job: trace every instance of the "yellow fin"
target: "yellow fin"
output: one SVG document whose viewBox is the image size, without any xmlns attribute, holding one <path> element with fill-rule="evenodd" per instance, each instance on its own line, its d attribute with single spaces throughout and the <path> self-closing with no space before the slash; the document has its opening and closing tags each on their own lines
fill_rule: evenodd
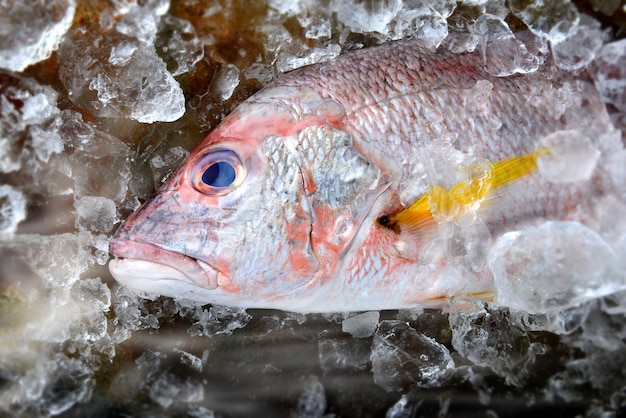
<svg viewBox="0 0 626 418">
<path fill-rule="evenodd" d="M 534 153 L 514 157 L 493 163 L 491 171 L 493 178 L 492 187 L 496 188 L 533 173 L 537 171 L 537 158 L 551 153 L 550 149 L 546 147 L 538 148 Z"/>
<path fill-rule="evenodd" d="M 490 191 L 505 185 L 537 171 L 537 157 L 550 153 L 550 149 L 543 147 L 532 153 L 516 156 L 489 164 L 486 170 L 480 170 L 479 166 L 469 168 L 467 171 L 481 173 L 456 184 L 448 190 L 439 185 L 432 186 L 429 191 L 410 206 L 394 214 L 381 217 L 378 221 L 381 225 L 389 228 L 399 233 L 403 227 L 412 230 L 437 223 L 441 223 L 457 219 L 468 212 L 478 209 Z"/>
</svg>

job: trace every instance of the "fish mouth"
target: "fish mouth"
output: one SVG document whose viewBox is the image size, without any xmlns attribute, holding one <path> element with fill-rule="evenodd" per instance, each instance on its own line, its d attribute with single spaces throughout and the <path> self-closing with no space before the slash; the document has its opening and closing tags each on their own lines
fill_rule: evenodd
<svg viewBox="0 0 626 418">
<path fill-rule="evenodd" d="M 114 278 L 120 282 L 131 287 L 137 287 L 133 280 L 167 279 L 184 282 L 188 284 L 200 286 L 205 289 L 212 290 L 218 288 L 218 278 L 219 272 L 203 261 L 150 244 L 120 239 L 114 239 L 109 242 L 109 250 L 114 259 L 109 262 L 109 269 Z"/>
</svg>

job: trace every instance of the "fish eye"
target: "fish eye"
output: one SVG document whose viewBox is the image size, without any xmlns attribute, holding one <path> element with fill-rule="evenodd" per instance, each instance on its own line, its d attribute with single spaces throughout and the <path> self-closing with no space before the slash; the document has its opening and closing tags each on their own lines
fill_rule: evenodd
<svg viewBox="0 0 626 418">
<path fill-rule="evenodd" d="M 245 167 L 235 152 L 224 149 L 216 149 L 204 155 L 193 167 L 190 179 L 193 186 L 197 191 L 207 195 L 223 195 L 229 193 L 242 183 L 246 176 L 246 171 Z"/>
<path fill-rule="evenodd" d="M 226 187 L 232 184 L 236 177 L 236 172 L 234 167 L 229 162 L 223 161 L 217 161 L 207 167 L 202 176 L 202 180 L 206 185 L 218 188 Z"/>
</svg>

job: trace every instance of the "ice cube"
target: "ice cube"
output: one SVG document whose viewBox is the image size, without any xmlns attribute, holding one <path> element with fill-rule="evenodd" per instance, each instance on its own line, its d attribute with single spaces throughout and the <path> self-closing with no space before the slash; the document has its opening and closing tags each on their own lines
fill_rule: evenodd
<svg viewBox="0 0 626 418">
<path fill-rule="evenodd" d="M 202 309 L 191 311 L 194 315 L 187 319 L 197 321 L 188 328 L 188 333 L 193 336 L 210 336 L 224 334 L 229 335 L 237 329 L 245 327 L 252 318 L 245 310 L 246 309 L 215 305 L 208 309 Z M 186 301 L 177 301 L 183 305 L 184 307 Z"/>
<path fill-rule="evenodd" d="M 113 381 L 112 390 L 121 391 L 120 395 L 125 399 L 129 393 L 133 397 L 145 394 L 162 409 L 170 408 L 175 404 L 197 403 L 204 399 L 204 387 L 200 382 L 194 381 L 192 377 L 187 378 L 181 377 L 170 372 L 164 363 L 168 356 L 158 351 L 147 350 L 135 360 L 135 366 L 128 365 L 120 371 Z"/>
<path fill-rule="evenodd" d="M 133 42 L 121 42 L 113 47 L 112 46 L 108 61 L 115 66 L 125 66 L 129 62 L 133 54 L 138 50 L 138 44 Z"/>
<path fill-rule="evenodd" d="M 600 152 L 586 135 L 580 131 L 576 130 L 566 130 L 554 132 L 539 140 L 538 146 L 547 150 L 545 153 L 540 155 L 537 160 L 538 170 L 542 177 L 550 182 L 557 183 L 567 183 L 588 180 L 594 172 L 597 163 L 600 156 Z"/>
<path fill-rule="evenodd" d="M 305 37 L 308 39 L 323 40 L 331 38 L 331 23 L 330 18 L 323 16 L 306 16 L 298 15 L 297 17 L 300 24 L 305 31 Z"/>
<path fill-rule="evenodd" d="M 71 26 L 76 7 L 75 0 L 55 0 L 44 3 L 38 1 L 25 0 L 4 2 L 0 6 L 0 67 L 15 71 L 21 71 L 31 65 L 48 58 L 54 50 L 56 50 L 63 36 Z"/>
<path fill-rule="evenodd" d="M 163 371 L 157 374 L 155 378 L 148 381 L 149 389 L 149 398 L 156 403 L 162 408 L 167 408 L 176 402 L 184 404 L 189 403 L 196 403 L 204 400 L 204 387 L 200 384 L 188 379 L 184 379 L 166 371 Z"/>
<path fill-rule="evenodd" d="M 599 27 L 588 25 L 576 25 L 568 30 L 560 30 L 561 26 L 570 25 L 566 21 L 560 23 L 553 29 L 566 34 L 560 38 L 555 35 L 551 35 L 552 40 L 551 45 L 552 52 L 556 65 L 561 68 L 572 71 L 581 69 L 591 62 L 604 43 L 604 35 Z"/>
<path fill-rule="evenodd" d="M 336 339 L 322 339 L 318 341 L 318 349 L 320 365 L 324 371 L 337 370 L 355 370 L 364 369 L 370 360 L 370 355 L 371 343 L 367 340 L 353 340 L 347 341 Z"/>
<path fill-rule="evenodd" d="M 169 147 L 163 146 L 157 155 L 156 153 L 150 160 L 150 167 L 152 170 L 154 185 L 161 185 L 167 178 L 182 162 L 190 153 L 184 148 L 179 146 Z"/>
<path fill-rule="evenodd" d="M 326 48 L 310 48 L 306 49 L 297 55 L 295 56 L 282 54 L 277 64 L 277 69 L 282 72 L 286 72 L 304 66 L 327 61 L 337 57 L 341 51 L 341 47 L 336 44 L 329 44 Z"/>
<path fill-rule="evenodd" d="M 81 274 L 90 267 L 90 259 L 89 254 L 85 247 L 84 239 L 78 234 L 62 234 L 47 236 L 35 235 L 19 235 L 12 241 L 4 244 L 16 252 L 21 259 L 38 275 L 44 285 L 52 292 L 51 299 L 60 304 L 68 303 L 69 297 L 69 292 L 72 287 L 79 279 Z"/>
<path fill-rule="evenodd" d="M 216 415 L 213 411 L 201 406 L 196 406 L 191 408 L 191 409 L 187 411 L 187 415 L 192 418 L 215 418 Z"/>
<path fill-rule="evenodd" d="M 622 196 L 626 195 L 626 150 L 622 142 L 622 133 L 618 130 L 614 130 L 606 133 L 598 138 L 596 144 L 601 152 L 601 163 L 596 167 L 596 171 L 601 172 L 606 183 L 606 188 L 612 191 L 615 196 Z"/>
<path fill-rule="evenodd" d="M 243 70 L 243 74 L 246 79 L 256 79 L 263 85 L 269 83 L 275 76 L 275 72 L 272 67 L 266 64 L 259 63 L 255 63 L 250 65 Z"/>
<path fill-rule="evenodd" d="M 151 123 L 157 121 L 174 121 L 181 117 L 185 110 L 185 100 L 180 86 L 167 70 L 164 62 L 157 55 L 153 45 L 142 42 L 135 38 L 110 31 L 104 34 L 78 27 L 69 33 L 59 50 L 59 58 L 60 62 L 59 77 L 68 91 L 69 97 L 75 104 L 100 117 L 130 118 L 145 123 Z"/>
<path fill-rule="evenodd" d="M 176 348 L 174 348 L 173 351 L 179 354 L 181 363 L 187 367 L 193 370 L 200 372 L 202 371 L 202 359 L 192 354 Z"/>
<path fill-rule="evenodd" d="M 110 256 L 109 253 L 109 237 L 104 234 L 89 234 L 89 240 L 88 245 L 93 248 L 93 260 L 99 265 L 103 266 L 107 263 Z"/>
<path fill-rule="evenodd" d="M 603 99 L 605 101 L 614 105 L 623 112 L 626 112 L 626 39 L 622 39 L 603 46 L 588 67 L 594 79 L 595 84 Z"/>
<path fill-rule="evenodd" d="M 111 292 L 107 285 L 99 278 L 95 278 L 91 279 L 81 279 L 74 287 L 75 294 L 73 296 L 74 300 L 81 305 L 84 311 L 101 312 L 108 312 L 111 304 Z"/>
<path fill-rule="evenodd" d="M 402 397 L 391 407 L 386 411 L 385 418 L 407 418 L 415 416 L 415 412 L 416 406 L 412 403 L 408 399 L 407 395 L 402 395 Z"/>
<path fill-rule="evenodd" d="M 111 200 L 104 197 L 94 196 L 84 196 L 76 200 L 74 205 L 77 213 L 77 227 L 83 230 L 105 233 L 110 232 L 119 220 L 116 210 L 115 203 Z"/>
<path fill-rule="evenodd" d="M 31 79 L 7 73 L 0 72 L 0 171 L 7 172 L 18 170 L 23 163 L 41 166 L 40 161 L 48 162 L 51 155 L 60 152 L 63 148 L 64 140 L 58 131 L 62 122 L 62 114 L 56 106 L 57 94 L 52 88 L 41 85 Z M 24 147 L 24 141 L 34 145 Z M 34 162 L 34 154 L 38 157 L 39 161 Z"/>
<path fill-rule="evenodd" d="M 204 54 L 204 48 L 197 36 L 194 28 L 189 21 L 187 21 L 167 14 L 161 17 L 156 38 L 155 45 L 158 55 L 165 61 L 168 71 L 175 76 L 191 71 L 196 63 L 201 60 Z"/>
<path fill-rule="evenodd" d="M 456 1 L 446 0 L 437 2 L 416 1 L 411 3 L 410 8 L 406 3 L 396 17 L 392 32 L 392 39 L 400 39 L 408 37 L 414 37 L 428 47 L 435 48 L 445 39 L 448 34 L 448 28 L 447 19 L 456 8 Z"/>
<path fill-rule="evenodd" d="M 488 264 L 493 274 L 497 302 L 504 306 L 525 311 L 538 313 L 564 309 L 577 305 L 585 300 L 602 296 L 620 289 L 625 285 L 623 274 L 616 271 L 617 260 L 614 252 L 602 237 L 589 228 L 578 222 L 569 222 L 549 221 L 539 226 L 507 233 L 500 237 L 489 253 Z"/>
<path fill-rule="evenodd" d="M 622 315 L 626 314 L 626 291 L 622 290 L 608 295 L 601 299 L 601 305 L 603 311 L 610 315 Z"/>
<path fill-rule="evenodd" d="M 42 161 L 47 163 L 49 160 L 52 154 L 61 153 L 64 149 L 64 141 L 59 132 L 56 126 L 48 127 L 44 128 L 40 126 L 33 126 L 30 130 L 31 137 L 35 155 Z M 58 119 L 54 122 L 60 123 L 60 119 Z"/>
<path fill-rule="evenodd" d="M 55 116 L 60 112 L 56 105 L 57 96 L 56 92 L 43 86 L 42 88 L 43 92 L 39 92 L 23 97 L 23 105 L 21 110 L 23 122 L 28 125 L 33 125 L 45 123 L 49 119 Z"/>
<path fill-rule="evenodd" d="M 92 394 L 94 382 L 93 377 L 93 370 L 84 365 L 80 359 L 69 358 L 59 353 L 57 356 L 46 364 L 44 370 L 32 371 L 38 373 L 36 378 L 40 379 L 45 375 L 45 385 L 41 393 L 36 399 L 37 408 L 41 414 L 49 414 L 53 416 L 58 415 L 66 411 L 79 402 L 86 402 L 90 400 Z"/>
<path fill-rule="evenodd" d="M 579 15 L 575 5 L 569 0 L 538 0 L 529 2 L 524 0 L 513 0 L 508 2 L 511 12 L 526 24 L 528 28 L 538 36 L 547 38 L 554 27 L 562 22 L 570 22 L 573 24 L 577 24 L 579 20 Z"/>
<path fill-rule="evenodd" d="M 22 192 L 15 188 L 9 185 L 0 185 L 0 239 L 6 239 L 11 237 L 14 233 L 18 224 L 26 218 L 26 199 Z"/>
<path fill-rule="evenodd" d="M 608 16 L 614 15 L 618 10 L 622 4 L 622 0 L 590 0 L 591 3 L 594 9 L 599 11 Z"/>
<path fill-rule="evenodd" d="M 393 0 L 382 2 L 357 2 L 352 0 L 344 1 L 335 0 L 331 2 L 331 8 L 336 11 L 338 19 L 347 27 L 352 31 L 358 33 L 377 32 L 383 34 L 388 33 L 388 26 L 397 15 L 402 8 L 402 0 Z"/>
<path fill-rule="evenodd" d="M 475 305 L 473 310 L 464 309 L 451 312 L 448 318 L 452 335 L 452 345 L 459 354 L 478 366 L 489 367 L 495 373 L 505 379 L 509 385 L 522 386 L 525 381 L 533 372 L 536 356 L 544 351 L 544 346 L 538 343 L 531 342 L 527 332 L 518 317 L 505 310 L 497 309 L 482 305 Z"/>
<path fill-rule="evenodd" d="M 114 325 L 118 325 L 127 330 L 133 331 L 151 328 L 155 329 L 159 329 L 159 321 L 157 317 L 149 311 L 144 300 L 139 298 L 137 293 L 130 289 L 124 286 L 119 286 L 115 289 L 112 307 L 115 314 Z M 120 332 L 119 337 L 129 337 L 128 333 L 124 332 Z"/>
<path fill-rule="evenodd" d="M 306 7 L 306 1 L 279 0 L 269 0 L 268 5 L 280 13 L 289 16 L 298 15 L 301 11 L 304 5 Z"/>
<path fill-rule="evenodd" d="M 483 54 L 486 71 L 495 76 L 506 76 L 518 73 L 528 73 L 536 71 L 545 61 L 548 51 L 547 42 L 529 32 L 521 32 L 513 33 L 508 25 L 501 17 L 483 13 L 476 21 L 474 27 L 474 33 L 482 38 L 479 44 Z"/>
<path fill-rule="evenodd" d="M 149 4 L 144 5 L 131 8 L 122 18 L 115 27 L 116 31 L 120 33 L 139 40 L 146 45 L 153 45 L 156 35 L 158 26 L 161 16 L 153 11 Z"/>
<path fill-rule="evenodd" d="M 69 135 L 81 141 L 72 157 L 73 171 L 81 174 L 73 176 L 74 190 L 74 195 L 76 199 L 86 196 L 97 196 L 110 199 L 117 204 L 121 203 L 126 197 L 126 193 L 131 176 L 130 162 L 131 158 L 131 151 L 127 145 L 118 139 L 101 131 L 92 130 L 93 135 L 87 140 L 75 131 Z"/>
<path fill-rule="evenodd" d="M 428 388 L 438 387 L 444 384 L 450 371 L 455 365 L 450 353 L 446 347 L 433 339 L 419 333 L 405 322 L 396 320 L 383 320 L 379 325 L 374 335 L 371 354 L 372 368 L 375 383 L 388 392 L 399 390 L 410 384 Z"/>
<path fill-rule="evenodd" d="M 299 383 L 301 394 L 298 399 L 295 411 L 294 412 L 294 416 L 300 418 L 321 418 L 326 410 L 326 398 L 323 385 L 315 375 L 310 375 L 302 379 Z"/>
<path fill-rule="evenodd" d="M 73 346 L 75 350 L 90 356 L 94 350 L 110 351 L 114 355 L 114 349 L 107 335 L 108 327 L 108 321 L 105 315 L 109 308 L 110 302 L 110 292 L 108 288 L 99 278 L 79 280 L 73 285 L 68 298 L 62 305 L 55 301 L 51 301 L 50 305 L 45 307 L 46 313 L 40 320 L 30 322 L 24 330 L 30 339 L 49 343 L 54 342 Z M 49 301 L 41 301 L 38 303 L 46 303 Z M 105 347 L 108 343 L 109 347 Z"/>
<path fill-rule="evenodd" d="M 232 95 L 239 84 L 240 80 L 240 71 L 234 64 L 226 63 L 221 65 L 211 81 L 211 85 L 210 89 L 212 94 L 219 101 L 225 101 L 231 98 Z"/>
<path fill-rule="evenodd" d="M 56 101 L 57 97 L 56 92 L 45 91 L 25 98 L 22 110 L 23 123 L 31 126 L 29 131 L 35 155 L 43 162 L 48 162 L 52 154 L 59 153 L 64 150 L 64 140 L 61 136 L 59 130 L 63 122 L 60 111 L 56 106 Z"/>
<path fill-rule="evenodd" d="M 378 311 L 370 311 L 353 316 L 346 319 L 342 322 L 342 331 L 350 334 L 356 338 L 363 338 L 372 336 L 378 325 L 380 314 Z"/>
<path fill-rule="evenodd" d="M 296 43 L 287 29 L 281 24 L 270 23 L 261 25 L 256 29 L 259 33 L 260 40 L 263 42 L 264 48 L 264 52 L 268 59 L 265 60 L 268 62 L 273 62 L 273 58 L 281 51 L 283 51 L 290 45 Z"/>
</svg>

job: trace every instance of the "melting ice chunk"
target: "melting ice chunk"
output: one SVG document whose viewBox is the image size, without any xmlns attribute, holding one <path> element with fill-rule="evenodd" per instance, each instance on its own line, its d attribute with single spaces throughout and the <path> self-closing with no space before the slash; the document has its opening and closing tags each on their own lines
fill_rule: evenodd
<svg viewBox="0 0 626 418">
<path fill-rule="evenodd" d="M 154 46 L 140 41 L 134 38 L 110 31 L 104 34 L 88 31 L 82 27 L 72 31 L 59 50 L 59 58 L 60 62 L 59 77 L 68 91 L 69 98 L 77 105 L 100 117 L 126 117 L 145 123 L 160 121 L 170 122 L 179 119 L 185 112 L 185 102 L 182 90 L 177 82 L 167 70 L 164 62 L 157 55 Z"/>
<path fill-rule="evenodd" d="M 65 32 L 70 28 L 76 7 L 75 0 L 53 0 L 45 3 L 35 0 L 6 1 L 0 4 L 0 67 L 15 71 L 22 71 L 28 66 L 48 58 L 52 51 L 56 50 Z"/>
<path fill-rule="evenodd" d="M 34 380 L 38 382 L 30 382 L 30 390 L 26 398 L 32 398 L 39 389 L 39 408 L 54 417 L 66 411 L 79 402 L 90 400 L 92 389 L 93 371 L 79 359 L 69 358 L 59 353 L 55 358 L 51 359 L 26 375 L 26 380 Z"/>
<path fill-rule="evenodd" d="M 493 309 L 488 306 L 475 306 L 473 311 L 459 310 L 451 313 L 448 318 L 452 335 L 452 345 L 460 355 L 479 366 L 491 368 L 498 375 L 504 378 L 511 384 L 521 386 L 531 373 L 537 354 L 545 352 L 546 348 L 543 344 L 531 342 L 527 330 L 522 324 L 519 317 L 505 309 Z"/>
<path fill-rule="evenodd" d="M 176 348 L 174 348 L 173 351 L 179 354 L 181 363 L 193 370 L 200 372 L 202 371 L 202 359 L 192 354 Z"/>
<path fill-rule="evenodd" d="M 623 112 L 626 112 L 626 38 L 622 40 L 610 43 L 602 47 L 595 59 L 590 63 L 589 68 L 594 78 L 595 84 L 601 95 L 603 100 L 614 105 Z"/>
<path fill-rule="evenodd" d="M 22 192 L 8 185 L 0 185 L 0 238 L 5 238 L 13 235 L 17 226 L 26 216 L 26 200 Z"/>
<path fill-rule="evenodd" d="M 596 233 L 587 227 L 577 222 L 566 222 L 550 221 L 539 226 L 504 234 L 492 248 L 488 257 L 488 264 L 493 274 L 496 291 L 496 301 L 504 306 L 529 312 L 541 313 L 575 306 L 585 300 L 602 296 L 622 288 L 625 284 L 623 274 L 616 272 L 617 258 L 612 248 Z"/>
<path fill-rule="evenodd" d="M 563 131 L 558 131 L 540 139 L 539 146 L 544 147 L 548 150 L 546 154 L 540 155 L 537 161 L 538 169 L 540 173 L 546 180 L 556 183 L 564 183 L 580 181 L 589 179 L 593 173 L 600 155 L 600 151 L 594 146 L 589 138 L 578 130 L 565 130 Z"/>
<path fill-rule="evenodd" d="M 448 34 L 448 26 L 447 19 L 456 8 L 457 2 L 449 0 L 443 0 L 436 2 L 420 1 L 411 3 L 410 7 L 405 3 L 395 19 L 395 24 L 392 30 L 392 39 L 399 39 L 412 36 L 419 40 L 427 47 L 435 48 L 445 39 Z"/>
<path fill-rule="evenodd" d="M 188 319 L 197 321 L 193 325 L 189 327 L 188 333 L 193 336 L 210 336 L 223 334 L 228 335 L 232 334 L 236 330 L 245 327 L 250 321 L 252 317 L 242 308 L 238 308 L 216 305 L 212 306 L 207 310 L 193 304 L 189 306 L 187 301 L 181 300 L 176 302 L 180 304 L 181 311 L 188 311 Z"/>
<path fill-rule="evenodd" d="M 318 349 L 320 365 L 325 372 L 338 369 L 364 369 L 370 360 L 370 351 L 371 345 L 367 339 L 355 340 L 351 339 L 347 341 L 331 338 L 333 339 L 323 339 L 318 341 Z"/>
<path fill-rule="evenodd" d="M 85 196 L 80 198 L 75 202 L 75 206 L 77 214 L 77 223 L 79 227 L 95 232 L 107 233 L 111 231 L 118 220 L 115 203 L 111 200 L 104 197 L 96 196 Z"/>
<path fill-rule="evenodd" d="M 161 17 L 155 43 L 156 50 L 166 63 L 169 71 L 175 76 L 191 71 L 193 67 L 204 55 L 204 50 L 202 44 L 196 34 L 194 27 L 187 21 L 167 14 Z"/>
<path fill-rule="evenodd" d="M 587 65 L 591 61 L 602 46 L 603 42 L 603 33 L 599 27 L 583 25 L 572 25 L 568 22 L 564 21 L 556 25 L 551 34 L 552 41 L 551 48 L 556 65 L 561 68 L 572 71 L 580 69 Z M 563 36 L 552 35 L 553 31 L 566 34 Z M 570 26 L 570 29 L 563 29 L 564 26 Z"/>
<path fill-rule="evenodd" d="M 41 279 L 45 286 L 53 292 L 54 300 L 60 303 L 66 303 L 69 297 L 69 291 L 79 278 L 82 273 L 90 267 L 88 262 L 89 256 L 85 248 L 85 243 L 80 235 L 68 233 L 50 236 L 30 235 L 19 235 L 17 239 L 11 242 L 10 246 Z"/>
<path fill-rule="evenodd" d="M 380 314 L 377 310 L 356 315 L 346 319 L 342 323 L 342 331 L 350 334 L 356 338 L 363 338 L 372 336 L 378 324 L 380 318 Z"/>
<path fill-rule="evenodd" d="M 352 31 L 358 33 L 374 32 L 383 33 L 387 33 L 389 25 L 396 16 L 402 7 L 402 0 L 393 0 L 382 2 L 361 2 L 350 0 L 348 1 L 335 1 L 332 7 L 336 10 L 338 19 L 346 25 Z"/>
<path fill-rule="evenodd" d="M 298 400 L 294 416 L 305 418 L 320 418 L 323 416 L 327 403 L 323 385 L 317 377 L 313 375 L 309 375 L 300 382 L 302 392 Z"/>
<path fill-rule="evenodd" d="M 300 24 L 305 30 L 305 37 L 308 39 L 330 39 L 331 35 L 331 26 L 330 21 L 328 18 L 316 16 L 306 16 L 298 15 L 297 17 Z"/>
<path fill-rule="evenodd" d="M 240 71 L 235 65 L 228 63 L 224 63 L 218 70 L 212 80 L 210 89 L 213 95 L 220 101 L 225 101 L 231 98 L 236 88 L 240 82 Z"/>
<path fill-rule="evenodd" d="M 131 157 L 130 148 L 124 143 L 116 138 L 96 130 L 91 130 L 88 136 L 84 138 L 85 142 L 77 150 L 73 155 L 73 160 L 77 166 L 76 172 L 80 172 L 81 176 L 74 176 L 74 195 L 78 198 L 84 196 L 99 196 L 108 198 L 119 204 L 125 197 L 131 174 L 129 161 Z M 78 134 L 74 128 L 72 134 L 75 138 Z M 89 127 L 81 122 L 83 127 Z"/>
<path fill-rule="evenodd" d="M 474 30 L 476 34 L 481 36 L 482 40 L 480 44 L 484 58 L 486 71 L 495 76 L 506 76 L 518 73 L 529 73 L 535 71 L 544 63 L 548 50 L 546 41 L 529 33 L 518 32 L 514 33 L 503 19 L 498 16 L 483 14 L 476 20 Z"/>
<path fill-rule="evenodd" d="M 341 47 L 336 44 L 331 44 L 324 48 L 310 48 L 305 50 L 296 56 L 281 56 L 281 58 L 277 64 L 277 69 L 282 72 L 286 72 L 304 66 L 327 61 L 337 57 L 341 51 Z"/>
<path fill-rule="evenodd" d="M 40 161 L 48 162 L 50 156 L 63 150 L 64 140 L 58 131 L 62 123 L 62 114 L 56 106 L 57 94 L 52 88 L 40 85 L 31 79 L 6 72 L 1 72 L 0 77 L 0 171 L 7 172 L 18 170 L 24 163 L 39 166 Z M 32 142 L 32 147 L 24 145 L 24 138 Z M 38 157 L 38 161 L 33 157 L 33 153 Z"/>
<path fill-rule="evenodd" d="M 419 333 L 405 322 L 396 320 L 386 320 L 381 322 L 375 334 L 371 352 L 372 370 L 375 383 L 388 392 L 399 390 L 407 384 L 413 384 L 423 387 L 437 387 L 442 385 L 447 378 L 449 370 L 454 368 L 454 362 L 447 348 L 433 339 Z"/>
<path fill-rule="evenodd" d="M 595 10 L 597 10 L 608 16 L 611 16 L 623 5 L 621 0 L 591 0 L 590 2 Z"/>
<path fill-rule="evenodd" d="M 524 0 L 511 0 L 508 3 L 512 13 L 525 23 L 529 29 L 539 36 L 544 37 L 548 37 L 553 28 L 562 22 L 570 22 L 577 25 L 579 18 L 579 14 L 574 4 L 569 0 L 538 0 L 529 2 Z"/>
</svg>

